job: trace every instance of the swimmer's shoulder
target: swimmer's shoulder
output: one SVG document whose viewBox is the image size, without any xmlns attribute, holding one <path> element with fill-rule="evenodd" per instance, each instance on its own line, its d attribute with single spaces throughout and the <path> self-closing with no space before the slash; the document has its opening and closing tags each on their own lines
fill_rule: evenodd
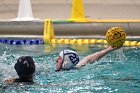
<svg viewBox="0 0 140 93">
<path fill-rule="evenodd" d="M 31 80 L 22 80 L 18 78 L 13 78 L 15 79 L 8 79 L 3 81 L 4 84 L 10 84 L 17 83 L 30 84 L 35 84 L 37 83 Z"/>
<path fill-rule="evenodd" d="M 15 81 L 14 77 L 13 79 L 7 79 L 3 81 L 5 84 L 10 84 L 15 82 Z"/>
</svg>

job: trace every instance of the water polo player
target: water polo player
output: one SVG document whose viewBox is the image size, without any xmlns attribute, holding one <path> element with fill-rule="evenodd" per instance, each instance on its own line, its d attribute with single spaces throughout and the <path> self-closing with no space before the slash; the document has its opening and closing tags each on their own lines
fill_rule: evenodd
<svg viewBox="0 0 140 93">
<path fill-rule="evenodd" d="M 58 56 L 57 60 L 56 61 L 56 71 L 65 70 L 67 70 L 75 68 L 79 69 L 80 67 L 84 66 L 88 63 L 92 63 L 96 61 L 97 61 L 108 53 L 115 50 L 121 48 L 119 47 L 113 47 L 111 46 L 107 48 L 98 52 L 91 54 L 87 56 L 83 59 L 80 61 L 78 54 L 74 51 L 72 50 L 65 50 L 61 51 L 59 55 Z"/>
<path fill-rule="evenodd" d="M 3 82 L 7 83 L 22 82 L 34 83 L 33 78 L 33 76 L 35 72 L 35 63 L 32 58 L 33 57 L 27 56 L 21 56 L 21 58 L 20 56 L 15 64 L 14 69 L 16 70 L 17 74 L 19 77 L 20 78 L 17 78 L 13 79 L 15 78 L 6 80 Z"/>
</svg>

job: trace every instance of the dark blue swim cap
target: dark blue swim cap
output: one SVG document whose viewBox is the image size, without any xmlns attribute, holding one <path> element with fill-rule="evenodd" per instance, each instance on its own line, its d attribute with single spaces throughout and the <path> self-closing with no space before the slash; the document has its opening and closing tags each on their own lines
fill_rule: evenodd
<svg viewBox="0 0 140 93">
<path fill-rule="evenodd" d="M 35 65 L 33 60 L 32 57 L 28 56 L 22 56 L 18 58 L 17 62 L 14 67 L 17 73 L 20 78 L 24 77 L 28 75 L 34 74 L 35 70 Z"/>
</svg>

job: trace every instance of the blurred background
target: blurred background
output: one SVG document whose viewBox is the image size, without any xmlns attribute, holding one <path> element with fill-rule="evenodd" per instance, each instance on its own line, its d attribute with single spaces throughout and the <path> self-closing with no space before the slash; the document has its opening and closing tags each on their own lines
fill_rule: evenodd
<svg viewBox="0 0 140 93">
<path fill-rule="evenodd" d="M 140 0 L 83 0 L 85 12 L 85 16 L 88 18 L 95 19 L 140 19 Z M 31 0 L 32 7 L 33 13 L 34 18 L 39 18 L 43 20 L 47 18 L 56 19 L 66 19 L 70 18 L 71 13 L 72 1 L 73 0 Z M 0 20 L 4 20 L 16 18 L 18 13 L 19 1 L 21 0 L 0 0 Z"/>
</svg>

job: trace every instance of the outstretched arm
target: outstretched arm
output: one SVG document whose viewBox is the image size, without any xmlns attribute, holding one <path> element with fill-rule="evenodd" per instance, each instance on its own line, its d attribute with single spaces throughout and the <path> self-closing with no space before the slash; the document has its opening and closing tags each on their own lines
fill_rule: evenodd
<svg viewBox="0 0 140 93">
<path fill-rule="evenodd" d="M 91 63 L 92 63 L 99 60 L 100 59 L 108 53 L 115 50 L 119 49 L 120 48 L 110 46 L 109 48 L 108 46 L 108 48 L 95 53 L 87 56 L 75 66 L 78 68 L 79 68 L 86 65 L 86 64 Z"/>
</svg>

